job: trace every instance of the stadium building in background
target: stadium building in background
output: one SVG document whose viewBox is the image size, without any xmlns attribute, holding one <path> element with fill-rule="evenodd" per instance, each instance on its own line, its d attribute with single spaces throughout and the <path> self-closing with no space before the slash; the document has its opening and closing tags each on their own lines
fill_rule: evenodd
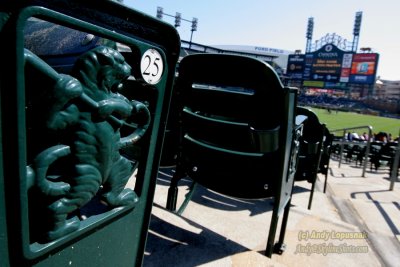
<svg viewBox="0 0 400 267">
<path fill-rule="evenodd" d="M 284 72 L 286 72 L 286 70 L 288 59 L 290 54 L 293 54 L 293 51 L 285 50 L 277 48 L 265 47 L 260 46 L 240 45 L 216 45 L 213 47 L 215 47 L 226 50 L 242 52 L 261 55 L 270 56 L 274 58 L 273 61 L 276 65 L 276 69 L 280 69 Z"/>
<path fill-rule="evenodd" d="M 356 12 L 355 17 L 352 40 L 346 39 L 335 33 L 326 35 L 317 40 L 313 41 L 314 18 L 309 18 L 306 33 L 306 45 L 303 54 L 301 50 L 291 51 L 283 49 L 259 46 L 223 44 L 210 46 L 192 42 L 193 31 L 197 31 L 197 18 L 192 19 L 192 33 L 190 41 L 181 40 L 181 58 L 193 53 L 222 53 L 243 55 L 257 58 L 271 64 L 285 85 L 294 86 L 300 88 L 302 93 L 325 94 L 356 99 L 393 99 L 399 103 L 400 91 L 399 81 L 390 82 L 381 80 L 376 76 L 379 60 L 379 54 L 366 47 L 358 48 L 362 17 L 362 12 Z M 162 8 L 158 8 L 156 16 L 162 20 Z M 175 23 L 175 27 L 179 27 L 180 23 Z M 183 18 L 175 17 L 175 20 Z"/>
</svg>

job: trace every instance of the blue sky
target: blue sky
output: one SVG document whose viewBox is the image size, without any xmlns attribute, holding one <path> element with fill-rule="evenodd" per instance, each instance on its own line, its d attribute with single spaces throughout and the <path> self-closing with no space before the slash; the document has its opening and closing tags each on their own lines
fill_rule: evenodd
<svg viewBox="0 0 400 267">
<path fill-rule="evenodd" d="M 383 79 L 400 80 L 400 0 L 337 0 L 333 1 L 311 0 L 282 0 L 278 1 L 258 0 L 201 0 L 196 1 L 180 0 L 124 0 L 124 4 L 147 14 L 155 17 L 158 6 L 163 8 L 164 13 L 173 15 L 177 12 L 182 13 L 182 18 L 190 20 L 194 17 L 198 18 L 198 29 L 193 36 L 193 42 L 208 45 L 246 45 L 276 48 L 293 51 L 297 49 L 305 50 L 306 40 L 305 36 L 308 18 L 313 16 L 314 24 L 313 41 L 317 40 L 329 33 L 335 33 L 348 40 L 353 41 L 353 30 L 355 13 L 362 10 L 363 16 L 358 47 L 371 47 L 373 51 L 380 54 L 380 60 L 378 66 L 378 75 Z M 178 30 L 182 40 L 189 40 L 191 24 L 183 21 Z M 163 21 L 174 24 L 174 19 L 164 15 Z"/>
</svg>

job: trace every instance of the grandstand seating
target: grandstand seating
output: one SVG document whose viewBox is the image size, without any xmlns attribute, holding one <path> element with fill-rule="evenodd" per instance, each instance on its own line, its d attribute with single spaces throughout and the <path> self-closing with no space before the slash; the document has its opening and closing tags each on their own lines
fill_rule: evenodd
<svg viewBox="0 0 400 267">
<path fill-rule="evenodd" d="M 277 252 L 282 252 L 285 230 L 290 208 L 290 202 L 297 159 L 298 142 L 301 132 L 302 123 L 295 124 L 295 105 L 297 90 L 283 87 L 271 66 L 257 59 L 241 56 L 221 54 L 198 54 L 185 57 L 180 63 L 172 107 L 169 116 L 176 116 L 171 121 L 178 121 L 178 126 L 169 128 L 175 130 L 178 137 L 176 168 L 175 174 L 172 178 L 167 201 L 167 209 L 176 210 L 178 183 L 183 177 L 188 176 L 194 181 L 218 193 L 237 198 L 256 199 L 274 197 L 274 205 L 267 245 L 266 255 L 270 257 L 274 248 L 275 235 L 280 214 L 283 214 L 279 243 L 275 248 Z M 167 156 L 175 153 L 162 152 Z M 170 147 L 165 145 L 164 151 Z"/>
</svg>

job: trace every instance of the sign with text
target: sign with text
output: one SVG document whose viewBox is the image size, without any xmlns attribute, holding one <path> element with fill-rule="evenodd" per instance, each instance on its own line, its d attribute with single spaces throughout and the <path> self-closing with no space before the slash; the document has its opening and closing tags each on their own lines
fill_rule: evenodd
<svg viewBox="0 0 400 267">
<path fill-rule="evenodd" d="M 326 44 L 316 51 L 301 55 L 297 54 L 289 55 L 287 70 L 288 77 L 295 80 L 304 80 L 303 85 L 306 86 L 312 84 L 316 87 L 327 87 L 327 86 L 341 89 L 345 87 L 347 83 L 366 84 L 374 84 L 379 56 L 377 53 L 365 53 L 359 54 L 349 51 L 344 51 L 332 44 Z"/>
<path fill-rule="evenodd" d="M 353 83 L 357 83 L 370 84 L 374 82 L 376 73 L 377 66 L 379 55 L 375 53 L 364 53 L 362 54 L 354 54 L 351 67 L 350 79 L 349 81 Z"/>
<path fill-rule="evenodd" d="M 288 77 L 294 80 L 299 80 L 303 79 L 304 67 L 305 59 L 305 55 L 301 55 L 296 54 L 292 55 L 289 55 L 288 60 L 287 70 L 286 75 L 287 73 Z"/>
<path fill-rule="evenodd" d="M 333 82 L 339 82 L 341 71 L 342 60 L 344 52 L 335 46 L 331 44 L 327 44 L 320 49 L 314 52 L 314 59 L 312 65 L 311 74 L 311 78 L 316 81 Z"/>
</svg>

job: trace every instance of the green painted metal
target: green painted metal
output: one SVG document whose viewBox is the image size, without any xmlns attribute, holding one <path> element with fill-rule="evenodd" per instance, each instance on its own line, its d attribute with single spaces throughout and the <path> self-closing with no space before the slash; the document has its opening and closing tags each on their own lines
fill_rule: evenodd
<svg viewBox="0 0 400 267">
<path fill-rule="evenodd" d="M 16 3 L 6 1 L 0 5 L 1 51 L 6 54 L 0 74 L 0 124 L 0 266 L 140 266 L 142 262 L 165 126 L 180 44 L 178 34 L 173 27 L 113 1 L 79 1 L 54 0 L 50 1 L 23 1 Z M 27 41 L 27 26 L 39 22 L 55 25 L 49 29 L 68 28 L 79 36 L 83 33 L 88 39 L 82 40 L 80 53 L 74 53 L 71 72 L 55 66 L 51 51 L 67 46 L 68 38 L 48 41 L 44 32 L 35 31 L 50 50 L 40 55 Z M 87 45 L 93 38 L 100 41 L 89 49 Z"/>
<path fill-rule="evenodd" d="M 332 150 L 332 145 L 334 137 L 334 135 L 329 132 L 328 127 L 327 129 L 325 125 L 324 133 L 324 137 L 322 153 L 318 173 L 322 173 L 325 177 L 324 186 L 323 192 L 326 193 L 327 184 L 329 167 L 330 163 L 330 159 Z"/>
<path fill-rule="evenodd" d="M 302 137 L 300 139 L 300 145 L 298 166 L 296 171 L 295 180 L 298 181 L 306 180 L 312 184 L 308 205 L 308 209 L 311 209 L 316 180 L 320 165 L 321 158 L 323 151 L 324 139 L 324 135 L 326 127 L 325 125 L 320 123 L 318 118 L 316 114 L 310 110 L 302 107 L 297 107 L 296 114 L 305 118 L 303 133 Z"/>
</svg>

